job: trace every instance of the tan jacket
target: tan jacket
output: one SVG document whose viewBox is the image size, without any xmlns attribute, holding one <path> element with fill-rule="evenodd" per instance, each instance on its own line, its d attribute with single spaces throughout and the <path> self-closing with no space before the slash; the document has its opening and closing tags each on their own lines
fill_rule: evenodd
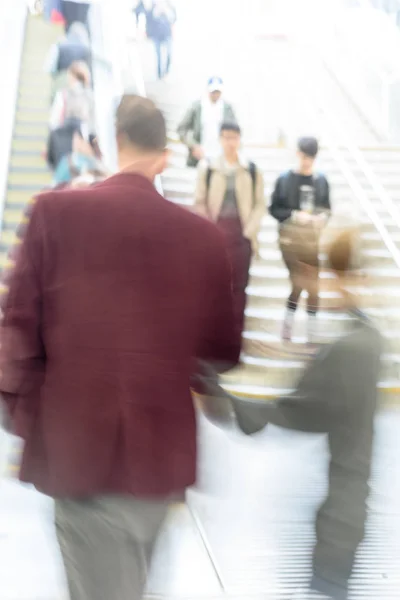
<svg viewBox="0 0 400 600">
<path fill-rule="evenodd" d="M 256 172 L 256 179 L 255 194 L 253 199 L 253 183 L 248 168 L 248 162 L 241 160 L 236 177 L 236 196 L 239 215 L 243 229 L 243 235 L 252 242 L 253 250 L 257 252 L 258 246 L 257 239 L 262 220 L 266 212 L 263 175 L 258 168 Z M 210 165 L 212 172 L 208 194 L 207 193 L 207 173 L 209 166 L 208 162 L 199 166 L 195 198 L 195 208 L 197 213 L 216 222 L 220 213 L 226 192 L 226 179 L 222 157 Z"/>
</svg>

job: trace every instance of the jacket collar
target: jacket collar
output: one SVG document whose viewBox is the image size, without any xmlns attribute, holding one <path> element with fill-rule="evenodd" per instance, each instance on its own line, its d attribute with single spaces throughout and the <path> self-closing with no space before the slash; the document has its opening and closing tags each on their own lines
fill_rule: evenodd
<svg viewBox="0 0 400 600">
<path fill-rule="evenodd" d="M 140 173 L 124 171 L 111 176 L 102 182 L 98 184 L 99 186 L 106 187 L 127 185 L 131 185 L 144 190 L 151 191 L 158 193 L 155 187 L 154 183 Z"/>
</svg>

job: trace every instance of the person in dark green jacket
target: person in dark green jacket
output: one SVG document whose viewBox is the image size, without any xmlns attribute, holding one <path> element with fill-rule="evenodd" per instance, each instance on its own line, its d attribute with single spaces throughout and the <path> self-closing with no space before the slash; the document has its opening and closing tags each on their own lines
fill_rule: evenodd
<svg viewBox="0 0 400 600">
<path fill-rule="evenodd" d="M 208 82 L 208 92 L 205 98 L 197 101 L 189 108 L 179 126 L 177 131 L 181 142 L 187 146 L 189 151 L 188 155 L 187 164 L 190 167 L 196 167 L 201 159 L 212 160 L 218 158 L 221 152 L 220 141 L 220 128 L 223 122 L 238 123 L 232 105 L 225 101 L 222 94 L 223 90 L 223 80 L 219 77 L 211 77 Z"/>
</svg>

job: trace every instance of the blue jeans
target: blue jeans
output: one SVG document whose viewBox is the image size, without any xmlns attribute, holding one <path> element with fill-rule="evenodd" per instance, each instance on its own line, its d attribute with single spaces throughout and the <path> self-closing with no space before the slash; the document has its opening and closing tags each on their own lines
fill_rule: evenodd
<svg viewBox="0 0 400 600">
<path fill-rule="evenodd" d="M 169 73 L 171 61 L 172 38 L 170 37 L 165 40 L 154 39 L 154 43 L 156 52 L 157 60 L 157 64 L 158 78 L 162 79 Z"/>
</svg>

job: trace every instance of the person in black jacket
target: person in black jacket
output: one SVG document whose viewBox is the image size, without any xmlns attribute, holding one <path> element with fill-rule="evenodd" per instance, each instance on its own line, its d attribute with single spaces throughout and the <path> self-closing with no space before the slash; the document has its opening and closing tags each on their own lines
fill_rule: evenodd
<svg viewBox="0 0 400 600">
<path fill-rule="evenodd" d="M 287 303 L 282 335 L 284 341 L 291 341 L 294 317 L 302 291 L 305 289 L 308 293 L 307 311 L 308 315 L 308 342 L 314 341 L 316 326 L 315 322 L 318 309 L 318 267 L 314 271 L 314 279 L 305 276 L 303 267 L 304 263 L 319 267 L 319 247 L 320 235 L 323 227 L 326 223 L 331 210 L 329 185 L 325 176 L 314 172 L 314 164 L 319 150 L 318 141 L 312 137 L 304 137 L 299 140 L 298 147 L 298 153 L 299 165 L 297 171 L 289 171 L 281 175 L 277 180 L 273 194 L 269 212 L 279 223 L 279 243 L 283 259 L 288 269 L 292 287 Z"/>
</svg>

